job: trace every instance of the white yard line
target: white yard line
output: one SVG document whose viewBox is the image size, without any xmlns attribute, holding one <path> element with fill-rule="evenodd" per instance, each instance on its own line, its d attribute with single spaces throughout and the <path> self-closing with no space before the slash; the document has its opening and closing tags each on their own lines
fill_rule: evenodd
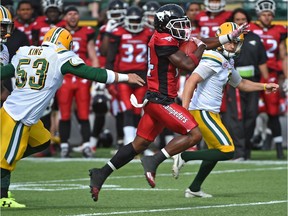
<svg viewBox="0 0 288 216">
<path fill-rule="evenodd" d="M 43 162 L 44 163 L 50 162 L 53 163 L 57 163 L 76 162 L 107 162 L 111 159 L 109 158 L 63 158 L 65 159 L 59 158 L 50 157 L 38 158 L 37 158 L 30 157 L 22 159 L 22 160 L 34 162 L 39 163 Z M 279 165 L 284 164 L 288 165 L 288 161 L 270 160 L 254 160 L 240 161 L 236 161 L 231 160 L 227 161 L 221 161 L 221 163 L 241 164 L 245 164 L 264 165 Z M 196 160 L 192 161 L 189 161 L 188 164 L 197 164 L 201 163 L 201 160 Z M 141 163 L 140 159 L 133 159 L 133 160 L 128 163 Z M 162 162 L 165 163 L 171 163 L 173 159 L 169 159 Z"/>
<path fill-rule="evenodd" d="M 249 206 L 266 205 L 270 205 L 283 203 L 287 203 L 287 200 L 274 200 L 276 201 L 262 202 L 249 203 L 233 204 L 218 205 L 202 206 L 193 207 L 177 208 L 155 209 L 145 210 L 125 211 L 114 212 L 104 213 L 106 212 L 98 213 L 81 214 L 73 215 L 68 215 L 71 216 L 96 216 L 115 215 L 124 215 L 128 214 L 145 213 L 156 213 L 160 212 L 177 211 L 185 211 L 199 209 L 205 209 L 218 208 L 237 207 Z"/>
</svg>

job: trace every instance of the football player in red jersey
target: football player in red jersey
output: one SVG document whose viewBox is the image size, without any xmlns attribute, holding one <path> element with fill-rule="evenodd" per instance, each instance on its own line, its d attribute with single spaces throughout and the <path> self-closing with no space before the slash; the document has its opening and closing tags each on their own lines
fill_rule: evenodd
<svg viewBox="0 0 288 216">
<path fill-rule="evenodd" d="M 201 11 L 196 17 L 196 19 L 200 27 L 201 31 L 201 37 L 203 38 L 214 37 L 217 30 L 221 24 L 225 22 L 229 19 L 231 15 L 231 11 L 225 11 L 226 0 L 204 0 L 204 2 L 205 10 Z"/>
<path fill-rule="evenodd" d="M 106 62 L 106 68 L 116 70 L 122 73 L 135 73 L 142 77 L 145 81 L 147 70 L 147 45 L 153 32 L 150 28 L 144 27 L 142 19 L 143 15 L 143 11 L 137 6 L 132 6 L 127 9 L 127 13 L 124 19 L 124 25 L 116 28 L 110 36 L 110 42 L 108 46 L 108 50 Z M 117 84 L 120 100 L 122 102 L 122 108 L 124 112 L 124 146 L 132 141 L 136 134 L 136 128 L 140 118 L 141 110 L 142 109 L 133 107 L 130 101 L 130 95 L 134 94 L 139 102 L 142 102 L 146 91 L 146 86 L 142 87 L 135 86 L 124 83 L 122 84 Z M 117 56 L 118 62 L 114 63 Z"/>
<path fill-rule="evenodd" d="M 32 45 L 36 45 L 37 46 L 41 44 L 43 40 L 44 36 L 48 31 L 51 28 L 56 26 L 59 27 L 65 27 L 65 22 L 66 21 L 62 20 L 63 0 L 42 0 L 42 5 L 43 11 L 45 15 L 43 16 L 37 17 L 36 21 L 33 23 L 31 32 L 32 34 Z"/>
<path fill-rule="evenodd" d="M 186 15 L 189 19 L 191 23 L 191 29 L 192 27 L 191 36 L 194 37 L 200 38 L 200 27 L 197 20 L 196 19 L 197 15 L 200 13 L 201 9 L 201 4 L 199 3 L 190 2 L 185 5 L 186 13 Z"/>
<path fill-rule="evenodd" d="M 23 0 L 18 3 L 16 11 L 16 16 L 14 20 L 14 27 L 18 29 L 26 34 L 29 40 L 30 44 L 32 44 L 32 36 L 31 32 L 33 23 L 35 20 L 35 19 L 33 16 L 34 9 L 33 8 L 32 3 L 28 0 Z"/>
<path fill-rule="evenodd" d="M 149 1 L 143 5 L 142 8 L 144 12 L 143 15 L 144 15 L 143 20 L 144 18 L 144 24 L 145 26 L 150 28 L 154 30 L 154 16 L 161 5 L 158 2 L 154 1 Z"/>
<path fill-rule="evenodd" d="M 106 15 L 108 20 L 106 24 L 100 27 L 95 46 L 97 54 L 99 61 L 100 67 L 105 68 L 107 51 L 108 49 L 109 39 L 112 31 L 119 26 L 123 25 L 124 21 L 124 17 L 127 11 L 127 5 L 121 0 L 114 0 L 109 3 L 108 8 Z M 110 84 L 106 86 L 111 96 L 110 105 L 110 110 L 112 114 L 116 119 L 117 139 L 117 143 L 118 147 L 123 146 L 123 139 L 124 135 L 123 128 L 123 112 L 121 108 L 119 94 L 117 87 L 117 84 Z M 98 140 L 98 136 L 102 130 L 93 128 L 93 132 L 91 140 L 91 144 L 95 146 Z M 101 115 L 97 115 L 96 112 L 95 122 L 105 122 L 105 116 Z M 114 69 L 118 70 L 117 68 Z"/>
<path fill-rule="evenodd" d="M 142 164 L 144 167 L 146 178 L 151 187 L 155 187 L 155 176 L 158 165 L 166 159 L 198 143 L 202 137 L 200 132 L 194 119 L 187 110 L 180 105 L 176 104 L 174 100 L 177 95 L 177 84 L 179 76 L 178 69 L 193 71 L 198 64 L 202 54 L 206 46 L 201 42 L 198 43 L 198 47 L 195 52 L 187 55 L 179 49 L 179 42 L 190 38 L 191 29 L 190 28 L 190 22 L 181 7 L 175 4 L 166 4 L 158 9 L 154 21 L 155 31 L 148 45 L 148 67 L 147 78 L 148 90 L 143 104 L 139 104 L 134 100 L 134 105 L 138 107 L 143 107 L 144 113 L 138 125 L 137 135 L 133 141 L 119 150 L 108 163 L 100 169 L 96 168 L 89 170 L 90 174 L 90 192 L 94 201 L 97 201 L 99 193 L 103 184 L 109 175 L 115 170 L 120 168 L 129 162 L 138 154 L 144 151 L 162 130 L 166 127 L 174 132 L 182 134 L 174 138 L 160 151 L 150 158 L 146 156 L 142 158 Z M 246 27 L 235 30 L 233 34 L 224 36 L 223 38 L 214 40 L 214 47 L 220 46 L 220 40 L 223 44 L 223 39 L 233 38 L 245 32 Z"/>
<path fill-rule="evenodd" d="M 91 132 L 89 120 L 90 94 L 91 81 L 90 81 L 69 74 L 64 76 L 63 84 L 57 93 L 57 98 L 60 114 L 59 130 L 61 143 L 61 157 L 65 158 L 69 156 L 69 145 L 68 140 L 70 136 L 71 120 L 71 108 L 74 97 L 77 108 L 77 115 L 81 128 L 81 132 L 83 144 L 82 147 L 84 157 L 92 157 L 92 154 L 89 141 L 90 140 Z M 78 25 L 80 18 L 79 10 L 75 6 L 70 6 L 65 11 L 64 19 L 66 22 L 65 28 L 70 32 L 73 38 L 73 50 L 77 55 L 84 60 L 86 64 L 90 63 L 94 67 L 99 67 L 99 64 L 94 45 L 94 40 L 95 32 L 93 28 L 89 27 L 81 27 Z"/>
<path fill-rule="evenodd" d="M 255 7 L 259 22 L 250 24 L 250 30 L 259 35 L 263 42 L 266 52 L 268 59 L 267 64 L 269 71 L 269 76 L 268 80 L 263 80 L 263 82 L 273 82 L 278 83 L 278 76 L 283 73 L 281 66 L 278 62 L 279 50 L 279 46 L 281 42 L 287 38 L 287 30 L 284 26 L 280 25 L 273 25 L 272 22 L 275 16 L 276 5 L 274 0 L 258 0 Z M 269 118 L 268 125 L 272 132 L 273 140 L 276 145 L 277 155 L 278 159 L 284 158 L 282 146 L 283 138 L 281 132 L 281 127 L 279 119 L 280 92 L 280 91 L 276 92 L 278 93 L 272 94 L 261 94 L 264 100 L 266 112 Z"/>
</svg>

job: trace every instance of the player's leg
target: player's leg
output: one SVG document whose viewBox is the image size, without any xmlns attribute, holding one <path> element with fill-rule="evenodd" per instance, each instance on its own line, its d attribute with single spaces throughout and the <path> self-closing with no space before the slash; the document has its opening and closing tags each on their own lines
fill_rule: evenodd
<svg viewBox="0 0 288 216">
<path fill-rule="evenodd" d="M 133 141 L 135 137 L 136 133 L 136 130 L 134 122 L 134 118 L 133 107 L 130 101 L 130 96 L 133 92 L 133 90 L 129 84 L 121 83 L 120 83 L 116 86 L 118 87 L 119 95 L 119 99 L 122 103 L 121 104 L 121 108 L 123 111 L 123 121 L 124 141 L 124 145 L 126 145 Z"/>
<path fill-rule="evenodd" d="M 199 128 L 202 134 L 206 144 L 208 145 L 208 149 L 192 152 L 186 151 L 180 154 L 180 158 L 186 162 L 192 160 L 203 160 L 198 172 L 196 176 L 193 181 L 189 187 L 185 192 L 185 197 L 212 197 L 201 191 L 201 186 L 204 181 L 214 168 L 218 161 L 228 160 L 233 158 L 234 152 L 234 145 L 232 140 L 227 130 L 221 121 L 220 115 L 205 111 L 191 111 L 191 113 L 199 124 Z"/>
<path fill-rule="evenodd" d="M 157 120 L 150 118 L 150 116 L 144 114 L 139 123 L 138 132 L 141 131 L 136 137 L 133 142 L 120 148 L 117 152 L 106 165 L 105 165 L 100 169 L 95 168 L 90 170 L 90 186 L 91 190 L 90 191 L 92 195 L 92 200 L 97 201 L 100 190 L 104 182 L 111 173 L 115 170 L 120 168 L 131 161 L 135 156 L 145 150 L 149 145 L 162 130 L 163 129 L 162 125 L 157 124 Z M 140 134 L 144 134 L 143 138 Z"/>
<path fill-rule="evenodd" d="M 199 143 L 202 137 L 200 131 L 197 127 L 197 123 L 187 110 L 181 106 L 175 103 L 168 105 L 153 104 L 144 108 L 146 112 L 147 108 L 150 114 L 155 118 L 156 118 L 166 127 L 172 131 L 181 135 L 175 137 L 163 148 L 159 152 L 152 156 L 146 156 L 142 157 L 141 161 L 144 168 L 146 178 L 148 182 L 151 187 L 155 187 L 155 177 L 157 168 L 162 162 L 168 158 L 185 150 Z"/>
<path fill-rule="evenodd" d="M 77 78 L 77 89 L 75 93 L 75 97 L 77 108 L 77 114 L 80 126 L 80 130 L 82 138 L 83 145 L 83 149 L 82 152 L 84 157 L 89 158 L 93 156 L 93 154 L 90 145 L 91 129 L 89 119 L 90 105 L 91 97 L 90 92 L 91 82 L 83 79 Z"/>
<path fill-rule="evenodd" d="M 74 94 L 73 90 L 73 86 L 74 84 L 68 79 L 64 78 L 65 82 L 64 81 L 60 89 L 58 89 L 57 94 L 57 100 L 60 114 L 59 127 L 59 133 L 61 142 L 60 146 L 61 150 L 61 157 L 64 158 L 69 157 L 69 145 L 68 140 L 70 136 L 71 124 L 71 119 L 70 121 L 71 115 L 71 109 L 73 98 L 73 94 Z"/>
<path fill-rule="evenodd" d="M 3 207 L 26 207 L 26 206 L 17 202 L 13 199 L 8 196 L 9 187 L 10 185 L 11 173 L 15 168 L 16 164 L 22 157 L 24 153 L 27 146 L 28 139 L 29 133 L 29 127 L 25 126 L 21 122 L 17 122 L 12 119 L 2 107 L 0 111 L 1 120 L 0 125 L 1 157 L 1 189 L 0 206 Z"/>
</svg>

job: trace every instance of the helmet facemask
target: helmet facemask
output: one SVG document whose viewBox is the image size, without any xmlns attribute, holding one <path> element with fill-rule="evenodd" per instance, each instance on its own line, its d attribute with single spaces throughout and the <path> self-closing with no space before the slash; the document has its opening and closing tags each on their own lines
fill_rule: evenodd
<svg viewBox="0 0 288 216">
<path fill-rule="evenodd" d="M 114 9 L 116 10 L 111 9 L 113 10 L 108 10 L 106 13 L 108 21 L 109 20 L 115 20 L 117 23 L 122 24 L 127 11 L 126 9 Z"/>
<path fill-rule="evenodd" d="M 206 0 L 204 1 L 205 9 L 208 11 L 213 13 L 217 13 L 223 11 L 225 7 L 226 3 L 226 1 L 225 0 L 221 0 L 218 2 L 209 2 L 212 0 Z"/>
<path fill-rule="evenodd" d="M 169 29 L 171 35 L 175 38 L 182 40 L 189 40 L 191 33 L 191 24 L 188 18 L 186 17 L 182 17 L 184 18 L 180 18 L 172 19 L 167 23 L 166 28 Z"/>
</svg>

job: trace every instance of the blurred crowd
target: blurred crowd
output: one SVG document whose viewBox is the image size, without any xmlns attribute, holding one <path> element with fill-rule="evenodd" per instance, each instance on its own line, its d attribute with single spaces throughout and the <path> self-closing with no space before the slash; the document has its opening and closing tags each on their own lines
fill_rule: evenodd
<svg viewBox="0 0 288 216">
<path fill-rule="evenodd" d="M 234 141 L 235 147 L 235 160 L 247 160 L 251 158 L 251 149 L 257 149 L 268 150 L 275 149 L 277 159 L 284 158 L 283 148 L 287 146 L 286 118 L 287 112 L 287 31 L 286 26 L 272 23 L 276 13 L 276 1 L 268 0 L 266 5 L 254 5 L 258 19 L 252 21 L 247 11 L 241 8 L 230 11 L 225 9 L 226 5 L 226 0 L 204 0 L 202 4 L 192 1 L 182 5 L 192 25 L 192 36 L 200 39 L 215 36 L 216 31 L 221 24 L 227 21 L 231 21 L 241 25 L 246 22 L 250 23 L 250 31 L 245 37 L 244 43 L 239 55 L 235 57 L 235 66 L 242 77 L 259 82 L 275 82 L 280 84 L 281 88 L 276 94 L 244 93 L 230 86 L 225 91 L 221 111 L 223 121 Z M 14 17 L 14 29 L 13 33 L 6 43 L 11 59 L 20 46 L 33 45 L 41 45 L 43 37 L 48 30 L 55 26 L 66 28 L 73 35 L 73 49 L 89 66 L 106 68 L 122 73 L 136 73 L 144 79 L 149 75 L 149 60 L 147 56 L 149 40 L 154 30 L 154 14 L 161 5 L 156 1 L 147 1 L 143 2 L 139 0 L 129 1 L 122 0 L 82 1 L 44 0 L 40 1 L 30 0 L 23 0 L 15 2 L 2 0 L 1 4 L 8 8 Z M 72 75 L 64 75 L 64 82 L 42 118 L 43 123 L 52 133 L 52 144 L 50 148 L 35 156 L 53 156 L 59 152 L 62 158 L 72 157 L 73 152 L 77 152 L 88 158 L 94 157 L 98 147 L 112 147 L 116 149 L 131 142 L 136 134 L 137 125 L 143 109 L 133 106 L 129 98 L 132 93 L 139 104 L 143 101 L 147 87 L 132 86 L 126 83 L 106 85 L 92 82 Z M 167 144 L 173 137 L 178 135 L 168 130 L 164 130 L 153 147 L 143 153 L 149 156 Z M 78 25 L 82 16 L 90 16 L 98 21 L 98 26 L 94 27 Z M 181 105 L 181 96 L 185 81 L 192 71 L 181 71 L 182 75 L 179 83 L 178 100 Z M 11 92 L 13 88 L 13 80 L 9 80 L 4 84 Z M 201 143 L 196 147 L 192 147 L 191 152 L 204 147 Z M 73 143 L 73 139 L 78 139 L 79 143 Z M 76 137 L 74 130 L 82 137 Z M 4 99 L 2 94 L 1 103 Z"/>
</svg>

